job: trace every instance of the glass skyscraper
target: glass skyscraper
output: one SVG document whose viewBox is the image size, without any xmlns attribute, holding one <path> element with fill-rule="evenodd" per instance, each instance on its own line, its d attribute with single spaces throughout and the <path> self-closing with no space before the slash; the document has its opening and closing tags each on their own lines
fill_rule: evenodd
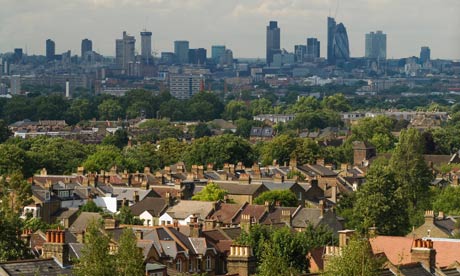
<svg viewBox="0 0 460 276">
<path fill-rule="evenodd" d="M 53 40 L 49 39 L 47 39 L 46 42 L 46 57 L 48 61 L 54 60 L 55 56 L 55 42 Z"/>
<path fill-rule="evenodd" d="M 330 64 L 334 64 L 338 61 L 344 61 L 349 60 L 350 56 L 348 35 L 345 27 L 343 23 L 336 24 L 335 18 L 328 17 L 328 36 L 327 55 L 327 59 Z"/>
<path fill-rule="evenodd" d="M 371 32 L 365 35 L 365 58 L 382 59 L 386 59 L 386 53 L 387 49 L 386 36 L 382 31 L 379 31 L 375 32 Z"/>
<path fill-rule="evenodd" d="M 421 47 L 420 58 L 420 62 L 421 64 L 425 64 L 426 62 L 430 61 L 431 57 L 431 51 L 429 47 L 425 46 L 423 47 Z"/>
<path fill-rule="evenodd" d="M 174 52 L 176 56 L 177 62 L 181 64 L 187 64 L 189 61 L 189 41 L 175 41 L 174 44 Z"/>
<path fill-rule="evenodd" d="M 273 61 L 273 56 L 278 53 L 281 53 L 280 46 L 280 29 L 278 25 L 277 21 L 270 21 L 269 24 L 266 29 L 266 63 L 270 65 Z"/>
</svg>

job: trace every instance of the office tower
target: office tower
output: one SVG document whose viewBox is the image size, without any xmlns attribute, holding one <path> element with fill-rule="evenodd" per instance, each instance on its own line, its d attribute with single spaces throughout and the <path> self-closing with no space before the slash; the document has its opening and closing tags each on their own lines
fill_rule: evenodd
<svg viewBox="0 0 460 276">
<path fill-rule="evenodd" d="M 53 40 L 49 39 L 47 39 L 46 42 L 46 57 L 48 61 L 50 61 L 54 60 L 55 56 L 55 42 Z"/>
<path fill-rule="evenodd" d="M 84 58 L 86 52 L 92 52 L 92 41 L 86 38 L 82 40 L 81 45 L 81 57 Z"/>
<path fill-rule="evenodd" d="M 13 95 L 17 95 L 21 93 L 21 83 L 20 76 L 18 75 L 12 75 L 10 81 L 10 94 Z"/>
<path fill-rule="evenodd" d="M 162 63 L 170 65 L 174 63 L 175 59 L 175 54 L 171 52 L 161 52 L 161 57 L 160 59 Z"/>
<path fill-rule="evenodd" d="M 425 46 L 423 47 L 421 47 L 420 56 L 420 62 L 421 64 L 425 64 L 425 63 L 430 61 L 431 57 L 431 51 L 429 47 Z"/>
<path fill-rule="evenodd" d="M 273 61 L 273 56 L 276 54 L 281 52 L 280 47 L 280 29 L 278 25 L 277 21 L 270 21 L 269 24 L 266 29 L 266 62 L 269 66 Z"/>
<path fill-rule="evenodd" d="M 319 42 L 317 38 L 307 38 L 307 51 L 306 56 L 311 59 L 318 58 L 320 57 L 320 40 Z"/>
<path fill-rule="evenodd" d="M 141 56 L 143 61 L 148 64 L 153 63 L 151 62 L 152 60 L 152 32 L 146 31 L 144 31 L 140 33 L 141 37 Z"/>
<path fill-rule="evenodd" d="M 126 30 L 125 32 L 124 30 L 122 39 L 117 39 L 116 42 L 116 63 L 123 69 L 124 73 L 127 73 L 129 67 L 129 63 L 135 61 L 135 40 L 134 36 L 131 36 L 127 35 Z"/>
<path fill-rule="evenodd" d="M 365 35 L 365 57 L 367 58 L 378 59 L 386 59 L 386 33 L 385 35 L 382 31 L 379 31 L 375 32 L 371 32 Z"/>
<path fill-rule="evenodd" d="M 207 56 L 207 52 L 206 49 L 202 48 L 197 48 L 199 49 L 189 49 L 188 55 L 188 59 L 190 64 L 195 64 L 202 65 L 206 63 Z"/>
<path fill-rule="evenodd" d="M 213 61 L 217 64 L 221 63 L 220 62 L 221 57 L 225 55 L 226 47 L 227 46 L 221 45 L 213 45 L 211 49 L 211 57 Z"/>
<path fill-rule="evenodd" d="M 350 59 L 349 43 L 346 29 L 342 22 L 336 26 L 334 34 L 333 43 L 333 60 L 336 61 L 346 61 Z"/>
<path fill-rule="evenodd" d="M 228 49 L 226 49 L 225 54 L 223 58 L 221 58 L 221 63 L 228 66 L 232 66 L 233 64 L 233 54 L 232 50 Z"/>
<path fill-rule="evenodd" d="M 334 45 L 334 36 L 336 28 L 336 22 L 334 18 L 330 17 L 328 17 L 327 20 L 327 59 L 330 64 L 331 64 L 335 63 L 334 54 L 333 43 Z"/>
<path fill-rule="evenodd" d="M 306 56 L 307 52 L 307 47 L 304 45 L 295 45 L 294 47 L 295 61 L 298 62 L 303 62 Z"/>
<path fill-rule="evenodd" d="M 188 59 L 189 45 L 189 41 L 175 41 L 174 44 L 174 52 L 176 56 L 177 62 L 181 64 L 186 64 L 189 62 Z"/>
<path fill-rule="evenodd" d="M 204 77 L 201 75 L 170 75 L 170 92 L 173 97 L 180 99 L 188 99 L 200 91 L 201 86 L 204 81 Z"/>
<path fill-rule="evenodd" d="M 23 49 L 21 48 L 16 48 L 15 47 L 14 52 L 13 58 L 15 63 L 17 63 L 21 61 L 23 57 Z"/>
</svg>

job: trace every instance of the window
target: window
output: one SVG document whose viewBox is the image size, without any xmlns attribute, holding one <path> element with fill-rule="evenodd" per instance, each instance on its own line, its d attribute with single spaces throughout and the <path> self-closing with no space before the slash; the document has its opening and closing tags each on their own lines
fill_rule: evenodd
<svg viewBox="0 0 460 276">
<path fill-rule="evenodd" d="M 178 272 L 182 272 L 182 261 L 179 257 L 176 261 L 176 269 Z"/>
<path fill-rule="evenodd" d="M 189 272 L 192 272 L 193 270 L 193 264 L 192 259 L 189 259 Z"/>
<path fill-rule="evenodd" d="M 207 255 L 209 256 L 206 256 L 206 270 L 210 270 L 212 269 L 211 256 Z"/>
<path fill-rule="evenodd" d="M 196 267 L 198 272 L 202 271 L 201 270 L 201 259 L 197 259 L 196 262 Z"/>
</svg>

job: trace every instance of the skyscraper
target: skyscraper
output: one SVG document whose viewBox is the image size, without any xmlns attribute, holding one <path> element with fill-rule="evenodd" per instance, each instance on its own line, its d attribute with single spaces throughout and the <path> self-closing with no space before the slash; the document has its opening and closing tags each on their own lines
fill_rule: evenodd
<svg viewBox="0 0 460 276">
<path fill-rule="evenodd" d="M 269 24 L 266 29 L 266 62 L 269 66 L 273 61 L 273 56 L 278 53 L 281 53 L 280 46 L 280 29 L 278 25 L 277 21 L 270 21 Z"/>
<path fill-rule="evenodd" d="M 174 52 L 176 56 L 177 62 L 181 64 L 186 64 L 190 61 L 188 59 L 189 45 L 189 41 L 175 41 L 174 44 Z"/>
<path fill-rule="evenodd" d="M 84 58 L 85 54 L 85 53 L 93 51 L 92 50 L 92 41 L 86 38 L 82 40 L 81 45 L 81 57 Z"/>
<path fill-rule="evenodd" d="M 336 63 L 335 62 L 333 45 L 334 41 L 334 36 L 336 28 L 336 22 L 334 18 L 330 17 L 328 17 L 327 20 L 327 59 L 330 64 Z"/>
<path fill-rule="evenodd" d="M 55 56 L 55 42 L 53 40 L 49 39 L 47 39 L 46 42 L 46 57 L 48 61 L 50 61 L 54 60 Z"/>
<path fill-rule="evenodd" d="M 318 58 L 320 57 L 320 40 L 319 42 L 317 38 L 307 38 L 307 51 L 306 56 L 311 59 Z"/>
<path fill-rule="evenodd" d="M 334 35 L 333 44 L 333 49 L 334 61 L 346 61 L 350 59 L 349 43 L 346 29 L 342 22 L 336 26 Z"/>
<path fill-rule="evenodd" d="M 211 57 L 216 64 L 219 64 L 221 57 L 225 55 L 226 47 L 227 46 L 221 45 L 213 45 L 211 49 Z"/>
<path fill-rule="evenodd" d="M 190 64 L 195 64 L 202 65 L 206 63 L 207 55 L 207 50 L 203 48 L 199 48 L 197 49 L 189 49 L 188 56 L 188 60 Z"/>
<path fill-rule="evenodd" d="M 152 36 L 152 32 L 146 31 L 144 31 L 140 33 L 141 37 L 141 54 L 142 60 L 146 63 L 150 64 L 152 60 L 152 39 L 151 41 Z"/>
<path fill-rule="evenodd" d="M 294 47 L 295 61 L 298 62 L 303 62 L 305 57 L 306 57 L 307 52 L 307 48 L 306 45 L 295 45 Z"/>
<path fill-rule="evenodd" d="M 127 35 L 126 30 L 125 32 L 124 30 L 122 39 L 117 39 L 116 42 L 116 63 L 121 67 L 125 74 L 126 72 L 127 74 L 129 67 L 129 63 L 135 61 L 135 40 L 134 36 L 131 36 Z"/>
<path fill-rule="evenodd" d="M 423 47 L 421 47 L 420 56 L 420 62 L 422 65 L 429 61 L 430 61 L 431 57 L 431 51 L 429 47 L 425 46 Z"/>
<path fill-rule="evenodd" d="M 380 59 L 386 59 L 386 33 L 385 35 L 382 31 L 379 31 L 375 32 L 371 32 L 365 35 L 365 57 L 367 58 Z"/>
</svg>

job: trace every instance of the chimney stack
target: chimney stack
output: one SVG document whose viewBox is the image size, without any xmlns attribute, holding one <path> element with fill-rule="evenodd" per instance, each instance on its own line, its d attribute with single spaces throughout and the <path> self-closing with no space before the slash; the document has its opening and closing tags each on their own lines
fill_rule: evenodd
<svg viewBox="0 0 460 276">
<path fill-rule="evenodd" d="M 235 245 L 231 245 L 230 249 L 230 253 L 227 259 L 227 265 L 228 275 L 235 275 L 246 276 L 253 275 L 256 270 L 256 260 L 253 254 L 252 249 L 250 246 Z"/>
<path fill-rule="evenodd" d="M 42 255 L 43 258 L 55 258 L 64 268 L 70 265 L 69 247 L 65 240 L 65 231 L 59 229 L 57 230 L 47 230 L 45 236 L 46 234 L 46 242 L 43 244 Z"/>
<path fill-rule="evenodd" d="M 420 239 L 416 239 L 413 243 L 411 251 L 411 262 L 419 262 L 424 266 L 432 272 L 436 265 L 436 251 L 433 247 L 433 243 L 430 239 L 426 240 Z"/>
</svg>

